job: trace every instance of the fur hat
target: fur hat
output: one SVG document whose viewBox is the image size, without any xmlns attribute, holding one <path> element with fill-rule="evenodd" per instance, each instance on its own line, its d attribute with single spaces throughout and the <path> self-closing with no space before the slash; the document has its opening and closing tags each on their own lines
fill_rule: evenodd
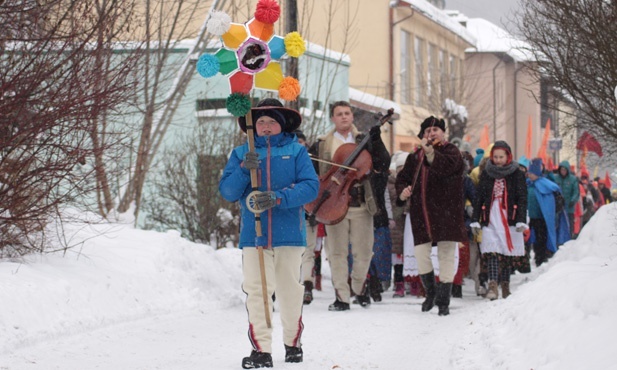
<svg viewBox="0 0 617 370">
<path fill-rule="evenodd" d="M 421 140 L 424 136 L 424 132 L 427 128 L 432 127 L 434 126 L 440 128 L 444 133 L 446 129 L 445 125 L 445 121 L 443 119 L 439 119 L 433 116 L 430 116 L 423 121 L 421 125 L 420 132 L 419 130 L 418 136 Z"/>
<path fill-rule="evenodd" d="M 542 176 L 542 170 L 543 166 L 541 158 L 535 158 L 533 159 L 532 159 L 529 165 L 528 172 L 540 177 Z"/>
<path fill-rule="evenodd" d="M 284 108 L 283 104 L 278 100 L 273 98 L 267 98 L 258 102 L 256 107 L 251 108 L 251 111 L 253 126 L 259 118 L 263 116 L 267 116 L 276 120 L 280 125 L 282 131 L 291 133 L 300 126 L 302 119 L 301 115 L 297 111 L 288 108 Z M 246 132 L 246 120 L 244 116 L 240 116 L 237 120 L 242 131 Z"/>
</svg>

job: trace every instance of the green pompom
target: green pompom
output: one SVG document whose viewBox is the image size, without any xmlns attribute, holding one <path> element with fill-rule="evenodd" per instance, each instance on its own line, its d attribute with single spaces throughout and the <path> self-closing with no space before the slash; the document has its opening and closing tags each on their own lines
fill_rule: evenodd
<svg viewBox="0 0 617 370">
<path fill-rule="evenodd" d="M 240 93 L 233 93 L 227 98 L 226 103 L 227 111 L 234 116 L 237 117 L 245 116 L 250 111 L 251 107 L 251 101 L 248 95 Z"/>
</svg>

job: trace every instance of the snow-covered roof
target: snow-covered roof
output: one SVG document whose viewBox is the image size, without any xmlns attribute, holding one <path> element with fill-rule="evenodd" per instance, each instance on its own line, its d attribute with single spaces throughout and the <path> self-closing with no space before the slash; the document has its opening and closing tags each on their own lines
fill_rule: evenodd
<svg viewBox="0 0 617 370">
<path fill-rule="evenodd" d="M 401 108 L 396 102 L 376 96 L 366 92 L 356 89 L 349 87 L 349 97 L 350 101 L 355 101 L 359 103 L 364 104 L 368 106 L 373 107 L 378 110 L 387 110 L 393 107 L 395 113 L 400 115 L 402 112 Z"/>
<path fill-rule="evenodd" d="M 411 7 L 433 21 L 454 33 L 472 45 L 476 45 L 476 37 L 471 33 L 462 25 L 458 22 L 450 17 L 447 12 L 434 6 L 434 5 L 425 0 L 407 0 Z"/>
<path fill-rule="evenodd" d="M 475 49 L 468 49 L 467 52 L 479 52 L 484 53 L 497 52 L 506 53 L 518 62 L 531 61 L 537 60 L 530 51 L 532 47 L 527 42 L 517 39 L 505 30 L 487 20 L 480 18 L 470 18 L 466 20 L 467 28 L 475 37 L 477 41 Z"/>
</svg>

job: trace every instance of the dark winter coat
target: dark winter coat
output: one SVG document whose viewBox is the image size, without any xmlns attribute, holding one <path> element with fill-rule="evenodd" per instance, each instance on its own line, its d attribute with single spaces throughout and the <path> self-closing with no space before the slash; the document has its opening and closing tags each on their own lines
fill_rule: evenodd
<svg viewBox="0 0 617 370">
<path fill-rule="evenodd" d="M 447 143 L 435 146 L 433 163 L 429 164 L 422 150 L 417 151 L 408 156 L 403 169 L 397 175 L 396 184 L 397 200 L 403 189 L 413 183 L 416 170 L 421 165 L 417 182 L 410 198 L 410 216 L 415 245 L 431 242 L 450 241 L 464 242 L 468 240 L 464 222 L 463 185 L 463 175 L 465 167 L 461 153 L 455 145 Z"/>
<path fill-rule="evenodd" d="M 468 235 L 468 237 L 472 237 L 470 225 L 472 223 L 471 218 L 473 211 L 473 206 L 476 201 L 476 188 L 473 183 L 471 179 L 468 175 L 464 175 L 464 182 L 463 180 L 464 188 L 463 202 L 466 206 L 465 208 L 464 219 L 466 228 Z M 467 200 L 470 204 L 469 207 L 471 210 L 470 212 L 467 208 Z"/>
<path fill-rule="evenodd" d="M 408 202 L 404 205 L 399 205 L 396 200 L 397 196 L 395 184 L 396 176 L 391 174 L 388 179 L 388 190 L 392 207 L 393 219 L 396 223 L 395 227 L 390 230 L 390 232 L 392 243 L 392 254 L 400 254 L 404 253 L 404 245 L 403 245 L 405 214 L 409 207 Z"/>
<path fill-rule="evenodd" d="M 373 227 L 376 229 L 390 226 L 389 225 L 389 220 L 385 204 L 385 193 L 388 181 L 388 172 L 383 173 L 374 173 L 371 177 L 371 182 L 377 207 L 377 213 L 373 217 L 374 223 Z"/>
<path fill-rule="evenodd" d="M 525 175 L 520 169 L 518 169 L 505 177 L 507 196 L 507 213 L 508 225 L 514 226 L 518 223 L 526 223 L 527 207 L 527 187 Z M 477 195 L 472 218 L 472 222 L 478 222 L 483 226 L 487 226 L 490 221 L 490 212 L 493 200 L 493 190 L 495 178 L 491 177 L 485 169 L 481 174 L 479 183 L 477 189 Z"/>
</svg>

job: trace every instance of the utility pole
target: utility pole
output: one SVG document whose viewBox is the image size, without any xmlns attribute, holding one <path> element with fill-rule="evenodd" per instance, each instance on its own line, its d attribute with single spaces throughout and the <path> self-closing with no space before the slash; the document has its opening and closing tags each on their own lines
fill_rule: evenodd
<svg viewBox="0 0 617 370">
<path fill-rule="evenodd" d="M 286 18 L 285 22 L 286 34 L 298 30 L 297 21 L 297 0 L 286 0 L 285 10 Z M 296 79 L 299 80 L 298 75 L 298 58 L 289 57 L 287 61 L 287 75 Z M 288 107 L 292 109 L 299 110 L 299 104 L 298 100 L 287 102 Z"/>
</svg>

